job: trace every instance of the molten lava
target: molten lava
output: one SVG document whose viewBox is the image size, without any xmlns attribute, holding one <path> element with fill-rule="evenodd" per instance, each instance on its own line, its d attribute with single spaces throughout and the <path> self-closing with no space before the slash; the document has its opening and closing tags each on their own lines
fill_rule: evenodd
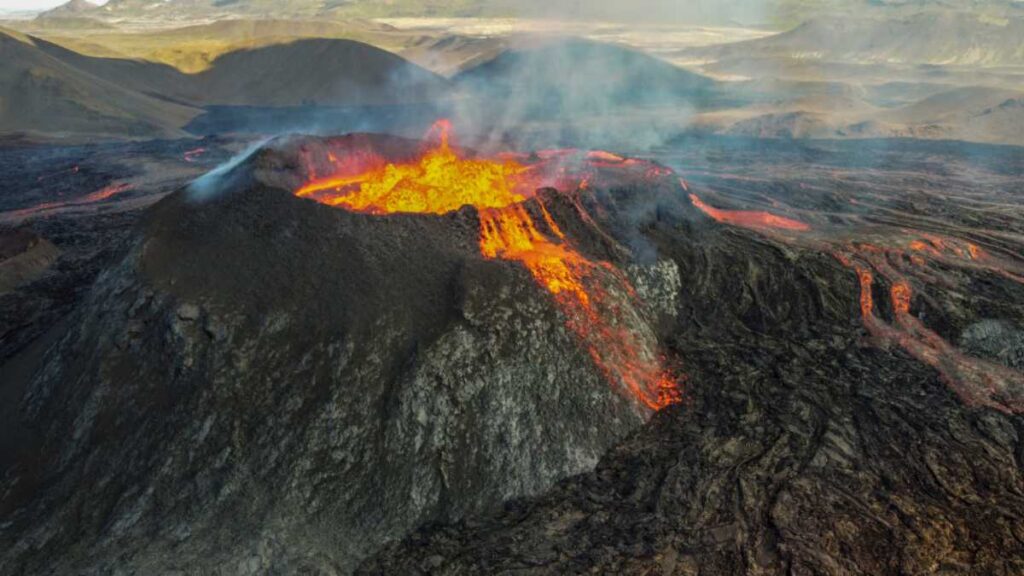
<svg viewBox="0 0 1024 576">
<path fill-rule="evenodd" d="M 352 211 L 373 214 L 416 213 L 445 214 L 469 205 L 477 209 L 480 223 L 479 251 L 486 258 L 520 262 L 551 296 L 567 318 L 567 327 L 577 336 L 602 374 L 645 406 L 656 410 L 680 401 L 681 397 L 676 381 L 661 366 L 660 358 L 648 343 L 654 339 L 652 334 L 638 334 L 636 326 L 644 325 L 631 302 L 636 293 L 623 273 L 607 262 L 594 261 L 574 249 L 541 200 L 526 202 L 535 196 L 538 167 L 525 164 L 511 154 L 500 160 L 462 157 L 449 143 L 447 122 L 437 124 L 439 142 L 416 160 L 404 163 L 377 162 L 372 159 L 330 159 L 337 166 L 332 176 L 311 179 L 295 195 Z M 585 157 L 588 162 L 624 164 L 628 161 L 609 153 L 592 153 Z M 569 153 L 552 151 L 536 155 L 542 161 L 566 157 Z M 562 184 L 572 180 L 562 172 L 552 179 Z M 575 178 L 577 188 L 588 177 Z M 353 165 L 366 168 L 359 172 Z"/>
<path fill-rule="evenodd" d="M 460 158 L 449 145 L 447 132 L 443 130 L 439 147 L 428 151 L 417 163 L 409 164 L 388 163 L 370 171 L 315 180 L 300 188 L 295 194 L 301 197 L 314 196 L 319 202 L 356 211 L 376 214 L 409 213 L 444 214 L 468 205 L 480 208 L 501 208 L 524 201 L 526 197 L 514 191 L 514 177 L 527 169 L 512 161 L 498 162 L 486 160 Z"/>
<path fill-rule="evenodd" d="M 9 221 L 16 221 L 35 216 L 65 209 L 84 206 L 104 201 L 114 196 L 132 189 L 134 185 L 127 183 L 109 185 L 79 198 L 65 201 L 46 202 L 33 206 L 0 214 L 0 220 Z"/>
<path fill-rule="evenodd" d="M 1024 374 L 991 361 L 966 355 L 929 328 L 910 312 L 914 292 L 910 282 L 892 265 L 903 261 L 898 251 L 870 244 L 851 245 L 852 253 L 839 252 L 834 255 L 842 264 L 856 272 L 860 287 L 860 305 L 863 324 L 876 340 L 885 345 L 896 344 L 919 361 L 936 369 L 947 384 L 966 404 L 989 407 L 1007 413 L 1024 412 L 1024 400 L 1019 396 L 1024 387 Z M 926 253 L 938 259 L 946 259 L 950 253 L 968 260 L 978 259 L 985 253 L 969 242 L 966 249 L 960 249 L 953 240 L 930 237 L 927 244 L 917 241 L 908 243 L 912 251 Z M 890 283 L 889 296 L 894 323 L 888 324 L 876 315 L 873 294 L 875 278 L 874 270 Z M 923 276 L 920 270 L 909 270 L 919 276 Z"/>
<path fill-rule="evenodd" d="M 809 225 L 800 221 L 779 216 L 768 212 L 758 211 L 737 211 L 716 209 L 706 204 L 694 194 L 690 194 L 690 200 L 694 206 L 716 221 L 752 229 L 780 229 L 803 232 L 812 229 Z"/>
</svg>

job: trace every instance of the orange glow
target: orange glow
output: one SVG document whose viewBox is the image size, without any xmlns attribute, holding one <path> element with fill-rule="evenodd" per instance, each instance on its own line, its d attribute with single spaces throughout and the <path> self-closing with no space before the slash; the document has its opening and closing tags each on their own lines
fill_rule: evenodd
<svg viewBox="0 0 1024 576">
<path fill-rule="evenodd" d="M 976 245 L 972 243 L 967 243 L 968 249 L 971 258 L 976 260 L 984 257 L 985 253 L 981 248 Z"/>
<path fill-rule="evenodd" d="M 87 195 L 80 200 L 70 202 L 73 204 L 87 204 L 102 201 L 129 190 L 133 187 L 131 184 L 125 183 L 110 185 Z"/>
<path fill-rule="evenodd" d="M 891 296 L 893 309 L 896 314 L 909 314 L 910 306 L 912 295 L 912 291 L 909 285 L 906 281 L 901 280 L 894 283 L 891 288 Z"/>
<path fill-rule="evenodd" d="M 550 294 L 565 316 L 567 325 L 606 378 L 650 409 L 659 410 L 682 399 L 676 381 L 661 366 L 661 362 L 645 339 L 627 326 L 639 324 L 632 301 L 636 292 L 622 273 L 607 262 L 593 261 L 574 249 L 540 198 L 527 202 L 534 195 L 535 171 L 509 154 L 498 160 L 463 157 L 450 146 L 448 123 L 438 123 L 432 131 L 439 142 L 416 160 L 405 163 L 381 163 L 362 171 L 341 168 L 343 173 L 317 179 L 312 169 L 312 180 L 297 190 L 295 195 L 351 211 L 380 215 L 400 213 L 445 214 L 469 205 L 476 208 L 480 224 L 479 249 L 484 258 L 520 262 L 538 284 Z M 607 153 L 589 153 L 587 161 L 624 162 L 623 158 Z M 556 180 L 568 182 L 564 169 L 557 171 Z M 550 152 L 549 157 L 556 160 L 571 154 Z M 571 185 L 583 188 L 584 176 Z M 593 221 L 583 212 L 584 221 Z M 337 158 L 329 158 L 337 166 Z"/>
<path fill-rule="evenodd" d="M 690 199 L 694 206 L 716 221 L 752 229 L 759 229 L 772 228 L 803 232 L 812 229 L 809 225 L 803 222 L 760 211 L 737 211 L 716 209 L 706 204 L 694 194 L 690 194 Z"/>
<path fill-rule="evenodd" d="M 1024 413 L 1024 400 L 1014 395 L 1024 387 L 1024 374 L 991 361 L 966 355 L 946 341 L 910 313 L 912 289 L 908 281 L 900 277 L 893 277 L 890 292 L 895 320 L 891 325 L 875 316 L 872 293 L 873 273 L 869 268 L 856 263 L 848 256 L 835 254 L 845 266 L 852 267 L 857 274 L 860 286 L 860 302 L 863 324 L 872 336 L 882 343 L 897 345 L 919 361 L 935 368 L 950 387 L 966 404 L 974 406 L 986 406 L 1005 413 Z M 876 257 L 874 251 L 865 249 L 862 244 L 858 258 L 870 261 L 880 274 L 893 274 L 892 269 L 887 267 L 886 260 Z"/>
<path fill-rule="evenodd" d="M 866 318 L 872 316 L 874 307 L 872 291 L 873 279 L 872 273 L 867 269 L 858 267 L 856 270 L 858 275 L 861 290 L 860 295 L 860 304 L 862 316 Z"/>
<path fill-rule="evenodd" d="M 931 246 L 920 240 L 910 242 L 910 248 L 915 251 L 922 252 L 928 251 L 933 252 L 935 251 Z"/>
<path fill-rule="evenodd" d="M 515 192 L 514 176 L 525 171 L 524 167 L 513 161 L 497 162 L 486 160 L 460 158 L 449 146 L 447 134 L 443 130 L 440 145 L 426 153 L 417 163 L 403 164 L 388 163 L 368 172 L 314 179 L 296 192 L 296 196 L 305 197 L 315 196 L 318 202 L 355 211 L 379 214 L 404 213 L 421 213 L 444 214 L 468 205 L 480 208 L 499 208 L 522 202 L 526 197 Z"/>
<path fill-rule="evenodd" d="M 83 206 L 100 202 L 132 189 L 133 185 L 126 183 L 120 183 L 110 185 L 79 198 L 65 201 L 49 202 L 42 203 L 31 207 L 0 214 L 0 220 L 14 221 L 65 209 Z"/>
</svg>

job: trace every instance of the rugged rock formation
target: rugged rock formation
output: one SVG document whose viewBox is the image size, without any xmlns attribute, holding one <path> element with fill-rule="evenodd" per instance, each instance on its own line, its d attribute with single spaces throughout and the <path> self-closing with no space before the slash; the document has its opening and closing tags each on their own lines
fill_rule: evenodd
<svg viewBox="0 0 1024 576">
<path fill-rule="evenodd" d="M 851 319 L 858 315 L 856 279 L 825 255 L 798 250 L 758 234 L 735 229 L 701 233 L 699 243 L 682 231 L 660 226 L 650 233 L 661 254 L 677 263 L 684 281 L 671 348 L 691 373 L 687 403 L 660 412 L 651 423 L 609 452 L 595 471 L 563 482 L 542 497 L 511 502 L 503 510 L 450 524 L 427 526 L 363 564 L 362 574 L 654 574 L 677 575 L 787 574 L 1016 574 L 1024 570 L 1024 441 L 1022 417 L 966 407 L 936 372 L 896 349 L 880 350 Z M 969 329 L 964 338 L 967 351 L 1004 350 L 1017 334 L 1002 323 L 982 322 Z M 1019 297 L 1021 288 L 1012 282 L 980 281 L 990 291 L 998 285 Z"/>
</svg>

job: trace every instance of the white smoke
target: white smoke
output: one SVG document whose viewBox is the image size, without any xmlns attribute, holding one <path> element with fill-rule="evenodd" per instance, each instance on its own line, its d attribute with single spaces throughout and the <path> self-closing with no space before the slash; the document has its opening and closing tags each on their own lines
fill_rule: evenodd
<svg viewBox="0 0 1024 576">
<path fill-rule="evenodd" d="M 229 177 L 233 170 L 239 166 L 271 140 L 271 138 L 265 138 L 251 144 L 243 151 L 192 182 L 187 188 L 188 200 L 196 202 L 200 202 L 210 199 L 219 191 L 225 189 L 225 180 Z"/>
</svg>

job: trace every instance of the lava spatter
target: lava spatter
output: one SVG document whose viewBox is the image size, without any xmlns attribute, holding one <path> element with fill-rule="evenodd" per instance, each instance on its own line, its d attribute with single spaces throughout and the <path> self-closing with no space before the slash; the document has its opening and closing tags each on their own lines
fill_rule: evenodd
<svg viewBox="0 0 1024 576">
<path fill-rule="evenodd" d="M 374 159 L 330 158 L 333 170 L 331 176 L 313 177 L 294 194 L 351 211 L 381 215 L 400 213 L 445 214 L 469 205 L 477 209 L 480 225 L 479 250 L 485 258 L 519 262 L 552 297 L 565 316 L 568 328 L 575 334 L 599 370 L 615 385 L 627 392 L 643 406 L 656 410 L 681 401 L 677 381 L 664 369 L 652 344 L 653 334 L 638 334 L 636 326 L 645 326 L 628 300 L 635 298 L 635 291 L 624 274 L 608 262 L 591 260 L 573 247 L 539 198 L 535 199 L 545 232 L 541 231 L 526 203 L 542 183 L 579 188 L 593 177 L 593 172 L 609 165 L 631 165 L 628 160 L 609 153 L 590 153 L 584 156 L 583 174 L 570 174 L 563 161 L 574 151 L 549 151 L 535 155 L 541 163 L 530 165 L 517 155 L 505 155 L 502 159 L 465 158 L 450 144 L 448 122 L 439 122 L 432 130 L 436 144 L 410 162 L 385 162 Z M 592 221 L 582 208 L 578 207 L 586 221 Z M 656 166 L 643 166 L 648 173 Z"/>
</svg>

